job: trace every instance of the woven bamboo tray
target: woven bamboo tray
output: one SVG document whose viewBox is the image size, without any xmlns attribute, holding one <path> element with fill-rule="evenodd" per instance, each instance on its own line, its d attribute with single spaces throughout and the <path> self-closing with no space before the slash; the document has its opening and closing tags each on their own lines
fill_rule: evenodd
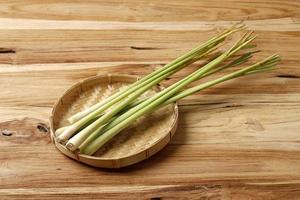
<svg viewBox="0 0 300 200">
<path fill-rule="evenodd" d="M 67 156 L 78 161 L 92 166 L 106 168 L 119 168 L 139 162 L 150 157 L 163 148 L 170 140 L 177 128 L 178 114 L 178 108 L 176 103 L 164 107 L 152 113 L 140 118 L 127 128 L 120 133 L 109 142 L 101 148 L 92 156 L 72 152 L 67 149 L 57 141 L 54 132 L 59 128 L 68 125 L 67 119 L 73 114 L 94 104 L 104 98 L 108 96 L 116 90 L 129 84 L 137 80 L 138 77 L 129 75 L 108 74 L 110 75 L 100 75 L 86 79 L 74 85 L 62 95 L 54 106 L 50 119 L 51 137 L 58 150 Z M 161 89 L 161 85 L 146 93 L 141 98 L 152 95 Z"/>
</svg>

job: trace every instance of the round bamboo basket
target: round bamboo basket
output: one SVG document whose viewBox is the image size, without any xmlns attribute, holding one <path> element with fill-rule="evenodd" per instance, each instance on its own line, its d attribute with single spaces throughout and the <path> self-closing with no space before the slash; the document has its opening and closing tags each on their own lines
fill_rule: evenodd
<svg viewBox="0 0 300 200">
<path fill-rule="evenodd" d="M 59 128 L 68 125 L 67 119 L 72 115 L 89 107 L 102 99 L 107 97 L 116 90 L 129 84 L 136 81 L 139 77 L 128 75 L 108 74 L 110 75 L 100 75 L 86 79 L 74 85 L 65 92 L 58 100 L 54 106 L 50 120 L 51 137 L 53 142 L 62 153 L 71 158 L 78 161 L 95 167 L 110 168 L 119 168 L 136 163 L 148 158 L 156 153 L 164 147 L 169 142 L 176 130 L 178 118 L 178 107 L 176 103 L 164 107 L 150 114 L 144 116 L 140 118 L 127 128 L 121 132 L 110 141 L 102 147 L 92 156 L 71 152 L 63 145 L 57 142 L 54 132 Z M 144 94 L 141 98 L 152 95 L 163 88 L 159 85 Z"/>
</svg>

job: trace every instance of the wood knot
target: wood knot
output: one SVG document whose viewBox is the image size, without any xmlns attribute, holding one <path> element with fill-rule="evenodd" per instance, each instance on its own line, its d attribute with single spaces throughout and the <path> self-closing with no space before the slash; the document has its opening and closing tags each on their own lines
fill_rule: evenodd
<svg viewBox="0 0 300 200">
<path fill-rule="evenodd" d="M 13 134 L 13 132 L 5 129 L 6 130 L 2 130 L 1 132 L 3 136 L 12 136 Z"/>
<path fill-rule="evenodd" d="M 27 144 L 42 143 L 46 144 L 51 143 L 51 139 L 49 136 L 50 129 L 46 122 L 41 122 L 41 120 L 33 118 L 25 118 L 21 119 L 17 119 L 4 122 L 0 122 L 0 130 L 1 132 L 0 137 L 5 137 L 5 142 L 8 142 L 8 144 Z"/>
<path fill-rule="evenodd" d="M 49 133 L 49 128 L 46 124 L 42 123 L 38 123 L 37 126 L 37 128 L 40 132 L 45 133 Z"/>
</svg>

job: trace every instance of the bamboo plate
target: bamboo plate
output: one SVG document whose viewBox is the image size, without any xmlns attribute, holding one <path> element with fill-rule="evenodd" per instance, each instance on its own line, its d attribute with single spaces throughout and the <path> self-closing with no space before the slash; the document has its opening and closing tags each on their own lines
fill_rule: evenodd
<svg viewBox="0 0 300 200">
<path fill-rule="evenodd" d="M 140 118 L 134 122 L 131 126 L 127 128 L 120 133 L 109 142 L 101 148 L 92 156 L 71 152 L 62 145 L 58 143 L 54 134 L 56 129 L 68 125 L 67 118 L 73 114 L 92 105 L 111 94 L 114 90 L 127 85 L 137 80 L 137 76 L 125 75 L 115 75 L 100 75 L 86 79 L 74 85 L 62 95 L 54 106 L 50 120 L 51 137 L 58 150 L 67 156 L 78 161 L 95 167 L 112 168 L 119 168 L 139 162 L 150 157 L 160 150 L 168 143 L 175 132 L 177 127 L 178 115 L 178 107 L 176 103 L 164 107 L 150 114 Z M 153 94 L 161 89 L 161 85 L 146 93 L 140 98 Z"/>
</svg>

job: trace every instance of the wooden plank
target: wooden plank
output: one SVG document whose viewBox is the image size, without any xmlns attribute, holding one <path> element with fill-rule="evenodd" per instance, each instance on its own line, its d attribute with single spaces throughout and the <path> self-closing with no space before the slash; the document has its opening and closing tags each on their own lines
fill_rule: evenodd
<svg viewBox="0 0 300 200">
<path fill-rule="evenodd" d="M 253 183 L 262 183 L 283 182 L 287 184 L 299 183 L 299 151 L 278 151 L 274 150 L 264 151 L 261 150 L 255 151 L 219 148 L 209 150 L 198 145 L 170 145 L 151 159 L 145 161 L 136 165 L 118 170 L 98 170 L 75 162 L 70 159 L 65 157 L 55 150 L 51 144 L 45 145 L 46 141 L 40 137 L 40 143 L 31 144 L 31 146 L 25 147 L 21 145 L 15 145 L 1 149 L 1 158 L 6 162 L 1 162 L 1 189 L 26 188 L 57 188 L 86 186 L 131 185 L 147 184 L 145 185 L 173 184 L 177 185 L 184 184 L 211 183 L 215 182 L 232 183 Z M 47 159 L 47 162 L 40 162 L 42 158 Z M 24 152 L 22 154 L 12 151 Z M 32 155 L 33 150 L 36 152 Z M 66 177 L 70 177 L 67 181 Z"/>
<path fill-rule="evenodd" d="M 40 199 L 38 198 L 56 199 L 60 198 L 64 195 L 70 197 L 73 199 L 89 199 L 101 197 L 101 199 L 131 199 L 135 198 L 142 199 L 187 199 L 185 198 L 196 199 L 200 198 L 207 199 L 222 199 L 226 200 L 233 199 L 245 199 L 254 198 L 260 200 L 278 200 L 286 198 L 293 200 L 297 200 L 299 195 L 299 185 L 297 184 L 288 185 L 284 183 L 271 183 L 268 185 L 245 184 L 241 185 L 233 184 L 229 185 L 223 184 L 212 184 L 182 185 L 176 186 L 176 185 L 140 186 L 118 186 L 118 190 L 114 187 L 93 187 L 71 188 L 65 189 L 67 188 L 58 189 L 60 188 L 41 188 L 25 189 L 13 190 L 9 189 L 3 190 L 8 194 L 3 196 L 7 199 Z M 35 196 L 36 192 L 40 196 Z"/>
<path fill-rule="evenodd" d="M 273 19 L 285 17 L 299 17 L 299 10 L 298 1 L 289 0 L 285 1 L 276 0 L 271 2 L 267 1 L 254 0 L 250 2 L 235 0 L 220 1 L 218 0 L 207 0 L 203 1 L 193 0 L 180 1 L 176 0 L 164 1 L 155 0 L 150 2 L 146 0 L 142 0 L 120 1 L 122 0 L 104 1 L 97 0 L 81 2 L 83 1 L 54 0 L 42 1 L 31 0 L 24 2 L 11 0 L 7 0 L 0 3 L 0 16 L 8 18 L 22 18 L 45 19 L 54 19 L 69 20 L 69 19 L 101 21 L 176 21 L 180 22 L 206 20 L 214 21 L 223 20 L 238 20 Z"/>
<path fill-rule="evenodd" d="M 120 63 L 113 63 L 69 64 L 27 65 L 9 66 L 11 65 L 0 65 L 0 86 L 3 90 L 0 94 L 0 100 L 1 106 L 28 106 L 51 107 L 59 96 L 69 87 L 76 82 L 88 77 L 103 73 L 119 73 L 121 72 L 129 74 L 141 75 L 146 74 L 162 65 L 154 62 L 144 64 L 136 62 Z M 259 101 L 263 101 L 267 103 L 282 101 L 291 102 L 299 101 L 299 94 L 300 86 L 299 82 L 300 72 L 295 65 L 287 62 L 282 62 L 287 64 L 279 70 L 272 72 L 254 76 L 245 77 L 238 80 L 234 80 L 196 94 L 182 101 L 185 104 L 208 103 L 212 102 L 217 103 L 227 101 L 228 105 L 239 104 L 242 99 L 247 99 L 251 102 Z M 195 65 L 175 74 L 170 80 L 164 82 L 166 86 L 183 77 L 198 67 Z M 267 94 L 288 94 L 282 100 L 280 95 L 271 97 Z M 225 100 L 232 97 L 233 93 L 236 99 L 230 100 Z M 212 77 L 217 77 L 221 74 L 214 76 Z M 233 70 L 228 70 L 227 73 Z M 230 96 L 225 96 L 227 94 Z"/>
<path fill-rule="evenodd" d="M 146 61 L 152 62 L 155 61 L 167 62 L 173 59 L 202 42 L 207 40 L 210 35 L 216 34 L 216 30 L 183 31 L 149 30 L 34 30 L 0 30 L 0 39 L 2 50 L 2 54 L 0 48 L 0 62 L 11 64 L 44 63 L 77 62 L 95 62 Z M 255 43 L 259 44 L 263 56 L 269 55 L 275 52 L 279 53 L 285 61 L 294 64 L 298 61 L 299 49 L 289 47 L 300 44 L 299 40 L 300 36 L 299 32 L 289 31 L 285 32 L 267 31 L 257 31 L 258 37 Z"/>
<path fill-rule="evenodd" d="M 298 108 L 294 104 L 288 105 L 268 105 L 229 108 L 212 108 L 204 109 L 199 106 L 182 106 L 181 111 L 179 128 L 171 144 L 158 154 L 144 162 L 127 168 L 115 171 L 99 170 L 77 163 L 65 157 L 55 150 L 49 139 L 44 133 L 37 130 L 37 124 L 41 121 L 30 118 L 3 123 L 1 125 L 2 130 L 7 129 L 13 132 L 12 136 L 0 136 L 2 141 L 0 154 L 1 162 L 1 188 L 22 188 L 29 184 L 33 187 L 78 187 L 82 184 L 94 183 L 98 185 L 123 184 L 128 184 L 128 178 L 132 184 L 139 184 L 141 180 L 145 184 L 166 184 L 170 183 L 183 184 L 202 181 L 228 181 L 232 180 L 253 181 L 265 181 L 269 180 L 280 181 L 289 181 L 291 176 L 294 180 L 300 178 L 299 145 L 297 131 L 300 119 Z M 47 162 L 40 162 L 42 157 L 47 158 Z M 290 113 L 294 110 L 287 120 L 285 113 Z M 68 182 L 65 178 L 70 176 L 73 178 Z M 94 176 L 101 176 L 99 179 L 89 178 Z M 33 174 L 41 174 L 48 171 L 40 177 Z M 45 186 L 42 180 L 48 180 Z M 262 110 L 259 114 L 256 109 Z M 19 177 L 17 179 L 11 178 L 15 176 Z"/>
</svg>

